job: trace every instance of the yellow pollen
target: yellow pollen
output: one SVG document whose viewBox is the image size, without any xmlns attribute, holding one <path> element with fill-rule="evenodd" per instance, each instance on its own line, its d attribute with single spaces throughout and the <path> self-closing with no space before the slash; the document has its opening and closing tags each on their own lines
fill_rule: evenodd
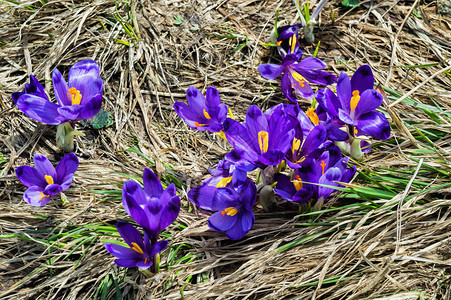
<svg viewBox="0 0 451 300">
<path fill-rule="evenodd" d="M 207 111 L 206 113 L 206 109 L 203 109 L 203 111 L 204 117 L 208 120 L 212 119 L 211 118 L 209 114 L 208 113 Z"/>
<path fill-rule="evenodd" d="M 53 180 L 52 176 L 48 175 L 45 175 L 45 179 L 48 184 L 54 184 L 54 180 Z"/>
<path fill-rule="evenodd" d="M 147 262 L 147 256 L 144 261 L 144 264 L 148 263 Z"/>
<path fill-rule="evenodd" d="M 321 165 L 322 169 L 322 175 L 324 175 L 326 165 L 325 161 L 322 161 L 320 165 Z"/>
<path fill-rule="evenodd" d="M 306 114 L 309 118 L 311 121 L 315 126 L 319 124 L 319 118 L 315 111 L 315 108 L 311 107 L 307 110 Z"/>
<path fill-rule="evenodd" d="M 306 80 L 303 76 L 298 73 L 293 71 L 292 74 L 291 74 L 294 79 L 298 82 L 301 87 L 304 87 L 304 82 L 305 84 Z"/>
<path fill-rule="evenodd" d="M 238 210 L 233 207 L 229 207 L 224 210 L 222 211 L 221 212 L 223 216 L 226 214 L 229 216 L 233 216 L 237 214 L 238 212 Z"/>
<path fill-rule="evenodd" d="M 226 187 L 226 185 L 232 181 L 232 176 L 228 177 L 225 177 L 220 180 L 217 184 L 216 186 L 217 188 Z"/>
<path fill-rule="evenodd" d="M 358 133 L 357 127 L 356 129 L 354 126 L 354 134 L 357 135 Z"/>
<path fill-rule="evenodd" d="M 81 92 L 76 89 L 77 88 L 71 87 L 69 90 L 69 94 L 71 95 L 71 99 L 72 105 L 79 105 L 81 101 L 82 97 L 83 96 L 79 93 Z"/>
<path fill-rule="evenodd" d="M 134 242 L 130 243 L 134 246 L 130 248 L 140 254 L 143 254 L 143 250 L 139 247 L 140 246 L 135 243 Z"/>
<path fill-rule="evenodd" d="M 289 44 L 291 47 L 291 53 L 293 53 L 295 49 L 296 44 L 296 40 L 297 40 L 295 33 L 293 36 L 292 34 L 292 38 L 291 36 L 289 40 Z"/>
<path fill-rule="evenodd" d="M 294 154 L 298 149 L 299 151 L 299 149 L 301 145 L 301 141 L 299 139 L 295 138 L 294 137 L 292 144 L 292 152 L 293 156 Z"/>
<path fill-rule="evenodd" d="M 280 46 L 282 43 L 282 41 L 279 41 L 275 44 L 278 46 Z"/>
<path fill-rule="evenodd" d="M 45 198 L 49 198 L 51 196 L 47 195 L 45 195 L 41 190 L 41 199 L 40 197 L 39 201 L 43 201 Z"/>
<path fill-rule="evenodd" d="M 293 181 L 293 183 L 297 191 L 298 191 L 303 188 L 302 180 L 299 175 L 295 175 L 295 181 Z"/>
<path fill-rule="evenodd" d="M 258 134 L 258 141 L 260 149 L 262 153 L 266 153 L 268 150 L 269 136 L 268 132 L 264 131 L 260 131 Z"/>
<path fill-rule="evenodd" d="M 354 90 L 352 93 L 353 96 L 352 97 L 350 101 L 350 105 L 351 111 L 354 111 L 356 108 L 359 102 L 360 98 L 359 92 L 358 90 Z"/>
<path fill-rule="evenodd" d="M 204 124 L 200 124 L 197 122 L 196 121 L 194 125 L 197 127 L 202 127 L 206 125 Z"/>
</svg>

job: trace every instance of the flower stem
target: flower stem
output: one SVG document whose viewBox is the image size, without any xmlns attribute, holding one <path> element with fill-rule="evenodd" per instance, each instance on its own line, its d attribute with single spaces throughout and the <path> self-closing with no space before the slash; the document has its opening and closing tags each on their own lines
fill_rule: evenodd
<svg viewBox="0 0 451 300">
<path fill-rule="evenodd" d="M 56 141 L 59 146 L 66 152 L 69 153 L 74 151 L 74 137 L 77 136 L 84 136 L 84 134 L 78 131 L 74 130 L 74 127 L 68 122 L 61 124 L 57 126 Z"/>
</svg>

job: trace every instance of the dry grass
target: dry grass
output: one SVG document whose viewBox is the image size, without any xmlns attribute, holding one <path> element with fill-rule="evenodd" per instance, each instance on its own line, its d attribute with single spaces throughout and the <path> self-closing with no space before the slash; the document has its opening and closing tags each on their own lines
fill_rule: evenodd
<svg viewBox="0 0 451 300">
<path fill-rule="evenodd" d="M 204 90 L 212 84 L 217 87 L 223 100 L 240 120 L 251 103 L 266 108 L 284 101 L 278 83 L 266 81 L 255 69 L 262 62 L 277 61 L 275 54 L 258 43 L 268 42 L 276 11 L 281 9 L 280 18 L 291 24 L 295 19 L 293 1 L 202 1 L 141 1 L 119 2 L 102 0 L 92 2 L 70 1 L 23 1 L 21 5 L 9 0 L 0 3 L 0 151 L 7 160 L 0 175 L 0 295 L 3 299 L 92 299 L 100 287 L 106 287 L 105 298 L 115 298 L 116 289 L 104 277 L 113 273 L 124 298 L 181 298 L 199 299 L 214 298 L 277 299 L 293 297 L 303 299 L 451 299 L 451 254 L 450 181 L 451 79 L 449 70 L 451 54 L 451 18 L 436 12 L 436 1 L 363 1 L 361 6 L 348 11 L 333 0 L 326 6 L 316 37 L 321 43 L 318 57 L 329 63 L 329 72 L 351 72 L 364 63 L 371 65 L 378 82 L 401 95 L 390 94 L 386 107 L 394 124 L 392 140 L 379 144 L 359 169 L 363 172 L 354 183 L 384 189 L 366 176 L 379 175 L 377 183 L 393 188 L 393 196 L 381 199 L 337 199 L 328 205 L 339 208 L 320 215 L 297 216 L 295 206 L 283 203 L 274 215 L 264 214 L 257 206 L 255 227 L 242 241 L 232 242 L 207 228 L 205 215 L 182 208 L 178 223 L 169 230 L 173 249 L 181 246 L 176 258 L 192 255 L 195 259 L 164 268 L 161 274 L 146 280 L 137 270 L 119 271 L 103 247 L 104 232 L 90 228 L 90 224 L 112 225 L 118 219 L 128 220 L 117 197 L 92 193 L 91 190 L 119 191 L 126 177 L 117 173 L 140 176 L 148 162 L 139 155 L 122 151 L 135 145 L 144 154 L 157 161 L 155 168 L 161 177 L 166 172 L 163 163 L 172 166 L 174 176 L 184 184 L 181 195 L 199 182 L 227 151 L 228 146 L 214 135 L 190 131 L 173 111 L 173 102 L 184 100 L 186 89 L 192 85 Z M 85 137 L 77 140 L 77 153 L 82 163 L 67 194 L 69 203 L 63 205 L 57 200 L 40 209 L 25 205 L 22 199 L 24 188 L 15 178 L 13 170 L 20 165 L 31 164 L 33 154 L 41 152 L 57 162 L 63 155 L 54 143 L 55 127 L 36 124 L 12 105 L 10 93 L 21 89 L 32 73 L 51 91 L 51 72 L 56 66 L 66 74 L 72 64 L 86 58 L 95 59 L 100 65 L 105 87 L 103 108 L 112 113 L 114 126 L 98 131 L 82 126 Z M 412 177 L 423 184 L 397 184 L 384 180 L 395 172 L 408 182 Z M 306 45 L 306 57 L 313 53 L 314 45 Z M 408 94 L 403 103 L 393 104 L 399 97 Z M 175 24 L 176 17 L 184 18 L 182 24 Z M 333 23 L 330 17 L 330 9 L 336 15 Z M 421 19 L 410 13 L 412 9 Z"/>
</svg>

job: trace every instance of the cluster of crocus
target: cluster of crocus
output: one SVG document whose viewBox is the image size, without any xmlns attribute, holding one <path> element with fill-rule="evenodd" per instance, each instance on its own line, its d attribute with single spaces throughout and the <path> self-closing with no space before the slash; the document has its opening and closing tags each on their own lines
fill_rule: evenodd
<svg viewBox="0 0 451 300">
<path fill-rule="evenodd" d="M 52 79 L 56 103 L 50 101 L 43 87 L 33 75 L 30 75 L 30 83 L 26 84 L 24 92 L 16 92 L 12 94 L 13 101 L 21 111 L 31 118 L 41 123 L 53 125 L 58 125 L 56 141 L 66 152 L 73 152 L 74 148 L 73 143 L 73 139 L 74 135 L 83 135 L 74 130 L 76 122 L 79 120 L 92 118 L 100 111 L 102 102 L 103 81 L 99 76 L 99 65 L 94 60 L 84 60 L 77 63 L 70 68 L 67 83 L 58 69 L 53 70 Z"/>
<path fill-rule="evenodd" d="M 367 135 L 379 139 L 387 139 L 390 135 L 390 126 L 383 113 L 374 110 L 382 104 L 382 96 L 373 88 L 374 80 L 370 66 L 359 67 L 351 79 L 344 73 L 340 74 L 336 88 L 337 96 L 329 88 L 314 92 L 307 82 L 328 85 L 336 82 L 336 77 L 322 70 L 327 66 L 322 61 L 312 57 L 299 61 L 302 55 L 299 45 L 298 30 L 300 25 L 279 27 L 277 46 L 282 59 L 282 65 L 270 64 L 259 65 L 258 71 L 265 77 L 273 79 L 282 74 L 282 92 L 293 104 L 279 104 L 264 112 L 254 104 L 249 108 L 244 123 L 226 116 L 227 107 L 221 103 L 216 89 L 209 87 L 206 98 L 195 87 L 190 87 L 187 92 L 188 105 L 180 102 L 175 103 L 174 108 L 181 118 L 193 129 L 210 131 L 216 133 L 220 131 L 233 148 L 218 165 L 216 169 L 210 170 L 212 177 L 204 180 L 201 186 L 195 187 L 188 192 L 188 199 L 201 209 L 215 212 L 208 218 L 208 226 L 215 231 L 223 231 L 232 240 L 240 239 L 246 235 L 254 223 L 253 207 L 257 199 L 265 211 L 273 211 L 277 198 L 298 203 L 301 208 L 319 210 L 332 194 L 351 181 L 356 172 L 356 166 L 348 166 L 349 158 L 344 156 L 341 149 L 358 148 L 362 154 L 361 145 L 368 146 Z M 293 91 L 301 97 L 317 99 L 305 112 L 300 108 Z M 248 178 L 248 173 L 258 169 L 257 183 Z M 349 151 L 354 158 L 361 159 L 357 151 Z"/>
<path fill-rule="evenodd" d="M 128 215 L 138 224 L 142 227 L 144 234 L 144 238 L 141 234 L 134 226 L 126 222 L 118 221 L 117 226 L 118 231 L 129 247 L 109 243 L 105 244 L 105 248 L 109 253 L 118 258 L 114 261 L 118 266 L 125 267 L 137 267 L 144 271 L 150 268 L 153 273 L 158 272 L 158 265 L 159 257 L 158 253 L 166 249 L 168 241 L 158 241 L 159 233 L 175 221 L 179 213 L 181 204 L 179 196 L 176 195 L 176 189 L 173 183 L 168 186 L 164 190 L 161 183 L 153 172 L 149 168 L 144 168 L 143 179 L 144 189 L 137 181 L 129 180 L 124 183 L 122 193 L 122 200 L 123 206 Z"/>
</svg>

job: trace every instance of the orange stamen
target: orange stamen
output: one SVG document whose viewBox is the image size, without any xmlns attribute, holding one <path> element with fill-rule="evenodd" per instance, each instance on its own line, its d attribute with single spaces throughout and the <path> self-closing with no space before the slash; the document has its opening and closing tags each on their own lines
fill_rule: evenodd
<svg viewBox="0 0 451 300">
<path fill-rule="evenodd" d="M 298 149 L 299 151 L 299 149 L 301 145 L 301 141 L 299 139 L 295 138 L 294 138 L 292 142 L 292 152 L 293 156 L 294 154 Z"/>
<path fill-rule="evenodd" d="M 208 120 L 212 119 L 211 118 L 207 111 L 205 110 L 207 109 L 203 109 L 203 113 L 205 118 Z"/>
<path fill-rule="evenodd" d="M 269 143 L 269 136 L 268 132 L 264 131 L 260 131 L 258 134 L 258 141 L 260 149 L 262 153 L 266 153 L 268 151 Z"/>
<path fill-rule="evenodd" d="M 309 118 L 311 121 L 315 126 L 319 124 L 319 118 L 315 111 L 315 108 L 311 107 L 306 111 L 306 114 Z"/>
<path fill-rule="evenodd" d="M 54 184 L 54 182 L 53 177 L 49 175 L 45 175 L 45 179 L 48 184 L 51 185 L 49 184 Z"/>
<path fill-rule="evenodd" d="M 200 124 L 197 122 L 196 122 L 193 124 L 197 127 L 202 127 L 206 125 L 207 124 Z"/>
<path fill-rule="evenodd" d="M 354 111 L 356 108 L 360 100 L 359 90 L 354 90 L 352 93 L 353 96 L 352 97 L 350 101 L 350 107 L 351 111 Z"/>
<path fill-rule="evenodd" d="M 232 176 L 228 177 L 225 177 L 220 180 L 217 184 L 216 186 L 217 188 L 226 187 L 228 183 L 230 183 L 232 180 Z"/>
<path fill-rule="evenodd" d="M 303 188 L 302 180 L 299 175 L 295 175 L 295 181 L 293 181 L 293 183 L 297 191 L 298 191 Z"/>
<path fill-rule="evenodd" d="M 293 70 L 292 74 L 291 74 L 294 79 L 298 82 L 301 87 L 304 87 L 306 80 L 303 76 L 298 73 L 294 71 Z"/>
<path fill-rule="evenodd" d="M 229 216 L 233 216 L 237 214 L 238 212 L 238 210 L 233 207 L 229 207 L 224 210 L 220 213 L 224 216 L 226 214 Z"/>
<path fill-rule="evenodd" d="M 322 175 L 324 175 L 326 165 L 325 161 L 322 161 L 320 165 L 321 165 L 322 169 Z"/>
<path fill-rule="evenodd" d="M 131 247 L 131 249 L 139 253 L 139 254 L 143 254 L 143 250 L 139 247 L 140 246 L 133 242 L 131 243 L 133 247 Z"/>
<path fill-rule="evenodd" d="M 82 94 L 81 96 L 80 91 L 73 87 L 72 86 L 69 90 L 69 92 L 71 99 L 72 105 L 79 105 L 81 101 L 82 97 Z"/>
</svg>

